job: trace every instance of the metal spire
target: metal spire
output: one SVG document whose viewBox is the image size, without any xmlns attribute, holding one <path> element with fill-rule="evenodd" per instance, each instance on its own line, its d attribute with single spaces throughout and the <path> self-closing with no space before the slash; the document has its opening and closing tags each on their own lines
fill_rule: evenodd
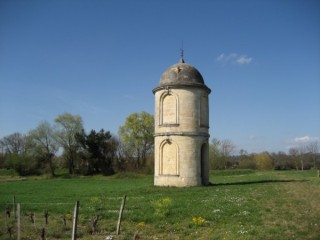
<svg viewBox="0 0 320 240">
<path fill-rule="evenodd" d="M 182 45 L 180 49 L 180 63 L 185 63 L 184 58 L 184 51 L 183 46 L 183 42 L 182 40 Z"/>
</svg>

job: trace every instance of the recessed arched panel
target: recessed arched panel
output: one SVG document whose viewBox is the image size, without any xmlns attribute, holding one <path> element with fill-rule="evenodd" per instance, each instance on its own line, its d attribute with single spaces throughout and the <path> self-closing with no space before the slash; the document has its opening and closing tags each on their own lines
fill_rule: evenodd
<svg viewBox="0 0 320 240">
<path fill-rule="evenodd" d="M 170 92 L 167 92 L 161 97 L 160 102 L 161 106 L 160 109 L 160 125 L 174 125 L 178 124 L 178 97 Z"/>
<path fill-rule="evenodd" d="M 178 149 L 177 145 L 169 140 L 166 140 L 161 144 L 160 149 L 160 175 L 179 175 L 179 166 L 178 153 Z"/>
<path fill-rule="evenodd" d="M 202 96 L 200 100 L 200 126 L 203 127 L 209 127 L 209 110 L 208 101 L 208 97 L 204 96 Z"/>
</svg>

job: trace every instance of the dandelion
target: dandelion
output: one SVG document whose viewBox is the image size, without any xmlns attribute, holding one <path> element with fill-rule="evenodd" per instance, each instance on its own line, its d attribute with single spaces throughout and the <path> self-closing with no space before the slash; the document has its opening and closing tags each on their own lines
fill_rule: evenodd
<svg viewBox="0 0 320 240">
<path fill-rule="evenodd" d="M 200 217 L 193 217 L 192 219 L 192 223 L 197 226 L 202 226 L 204 224 L 206 220 L 204 218 Z"/>
<path fill-rule="evenodd" d="M 146 224 L 144 223 L 146 222 L 139 222 L 136 226 L 139 228 L 144 228 Z"/>
</svg>

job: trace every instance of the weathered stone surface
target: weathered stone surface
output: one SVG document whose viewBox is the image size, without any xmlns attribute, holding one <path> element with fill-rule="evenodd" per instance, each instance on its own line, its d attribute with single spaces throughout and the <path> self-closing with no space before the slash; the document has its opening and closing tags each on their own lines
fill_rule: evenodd
<svg viewBox="0 0 320 240">
<path fill-rule="evenodd" d="M 199 71 L 189 64 L 181 63 L 171 66 L 161 77 L 159 86 L 154 89 L 155 99 L 155 171 L 154 184 L 158 186 L 175 186 L 179 187 L 205 185 L 209 183 L 209 166 L 208 161 L 209 135 L 208 131 L 209 127 L 209 111 L 208 96 L 211 91 L 204 83 L 203 79 Z"/>
</svg>

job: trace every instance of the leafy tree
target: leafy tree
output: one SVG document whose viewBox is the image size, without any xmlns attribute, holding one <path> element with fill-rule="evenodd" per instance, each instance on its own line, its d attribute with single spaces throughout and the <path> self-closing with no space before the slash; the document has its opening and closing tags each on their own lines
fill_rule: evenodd
<svg viewBox="0 0 320 240">
<path fill-rule="evenodd" d="M 153 115 L 146 112 L 139 113 L 133 113 L 129 115 L 126 119 L 125 124 L 119 128 L 119 134 L 122 140 L 125 145 L 125 150 L 134 160 L 134 167 L 137 168 L 146 166 L 146 161 L 148 154 L 152 152 L 154 144 L 154 135 L 153 137 L 154 129 L 154 120 Z"/>
<path fill-rule="evenodd" d="M 213 138 L 209 146 L 210 165 L 210 168 L 213 169 L 223 169 L 224 165 L 222 161 L 220 149 L 221 141 L 215 138 Z"/>
<path fill-rule="evenodd" d="M 52 176 L 55 176 L 55 166 L 53 162 L 53 159 L 55 155 L 58 150 L 59 146 L 58 142 L 56 140 L 56 130 L 49 122 L 45 121 L 38 125 L 36 129 L 30 131 L 28 137 L 33 144 L 34 154 L 32 155 L 36 155 L 36 156 L 44 161 L 46 165 L 48 165 Z"/>
<path fill-rule="evenodd" d="M 81 157 L 84 162 L 81 166 L 85 166 L 86 174 L 92 174 L 101 172 L 105 175 L 110 175 L 114 173 L 113 164 L 113 160 L 116 154 L 117 146 L 116 140 L 113 138 L 109 131 L 105 132 L 102 128 L 99 132 L 94 131 L 96 130 L 91 130 L 88 136 L 83 130 L 81 134 L 79 133 L 76 134 L 76 139 L 80 144 L 82 148 Z"/>
<path fill-rule="evenodd" d="M 252 155 L 249 155 L 245 158 L 240 159 L 239 166 L 239 168 L 244 169 L 256 169 L 256 163 Z"/>
<path fill-rule="evenodd" d="M 13 154 L 8 154 L 6 157 L 6 166 L 13 169 L 21 176 L 33 175 L 37 175 L 40 174 L 40 165 L 38 161 L 32 155 L 25 153 L 19 154 L 11 153 Z"/>
<path fill-rule="evenodd" d="M 256 165 L 253 159 L 251 154 L 247 154 L 249 153 L 245 150 L 244 149 L 240 149 L 239 154 L 240 154 L 238 158 L 239 159 L 238 166 L 239 168 L 246 169 L 256 169 Z"/>
<path fill-rule="evenodd" d="M 33 174 L 39 174 L 39 165 L 36 159 L 32 157 L 29 153 L 30 145 L 27 136 L 17 132 L 10 135 L 4 137 L 0 140 L 0 144 L 2 151 L 2 166 L 13 169 L 20 175 L 23 176 Z"/>
<path fill-rule="evenodd" d="M 54 121 L 58 124 L 58 128 L 56 136 L 56 140 L 60 143 L 64 150 L 64 155 L 67 161 L 70 174 L 74 174 L 77 156 L 80 146 L 78 142 L 75 137 L 77 133 L 81 133 L 83 128 L 83 122 L 81 116 L 77 115 L 72 115 L 69 113 L 65 113 L 63 114 L 58 116 Z"/>
<path fill-rule="evenodd" d="M 269 170 L 273 169 L 273 162 L 271 157 L 268 152 L 262 152 L 264 153 L 254 154 L 254 158 L 256 165 L 257 169 L 262 170 Z"/>
</svg>

